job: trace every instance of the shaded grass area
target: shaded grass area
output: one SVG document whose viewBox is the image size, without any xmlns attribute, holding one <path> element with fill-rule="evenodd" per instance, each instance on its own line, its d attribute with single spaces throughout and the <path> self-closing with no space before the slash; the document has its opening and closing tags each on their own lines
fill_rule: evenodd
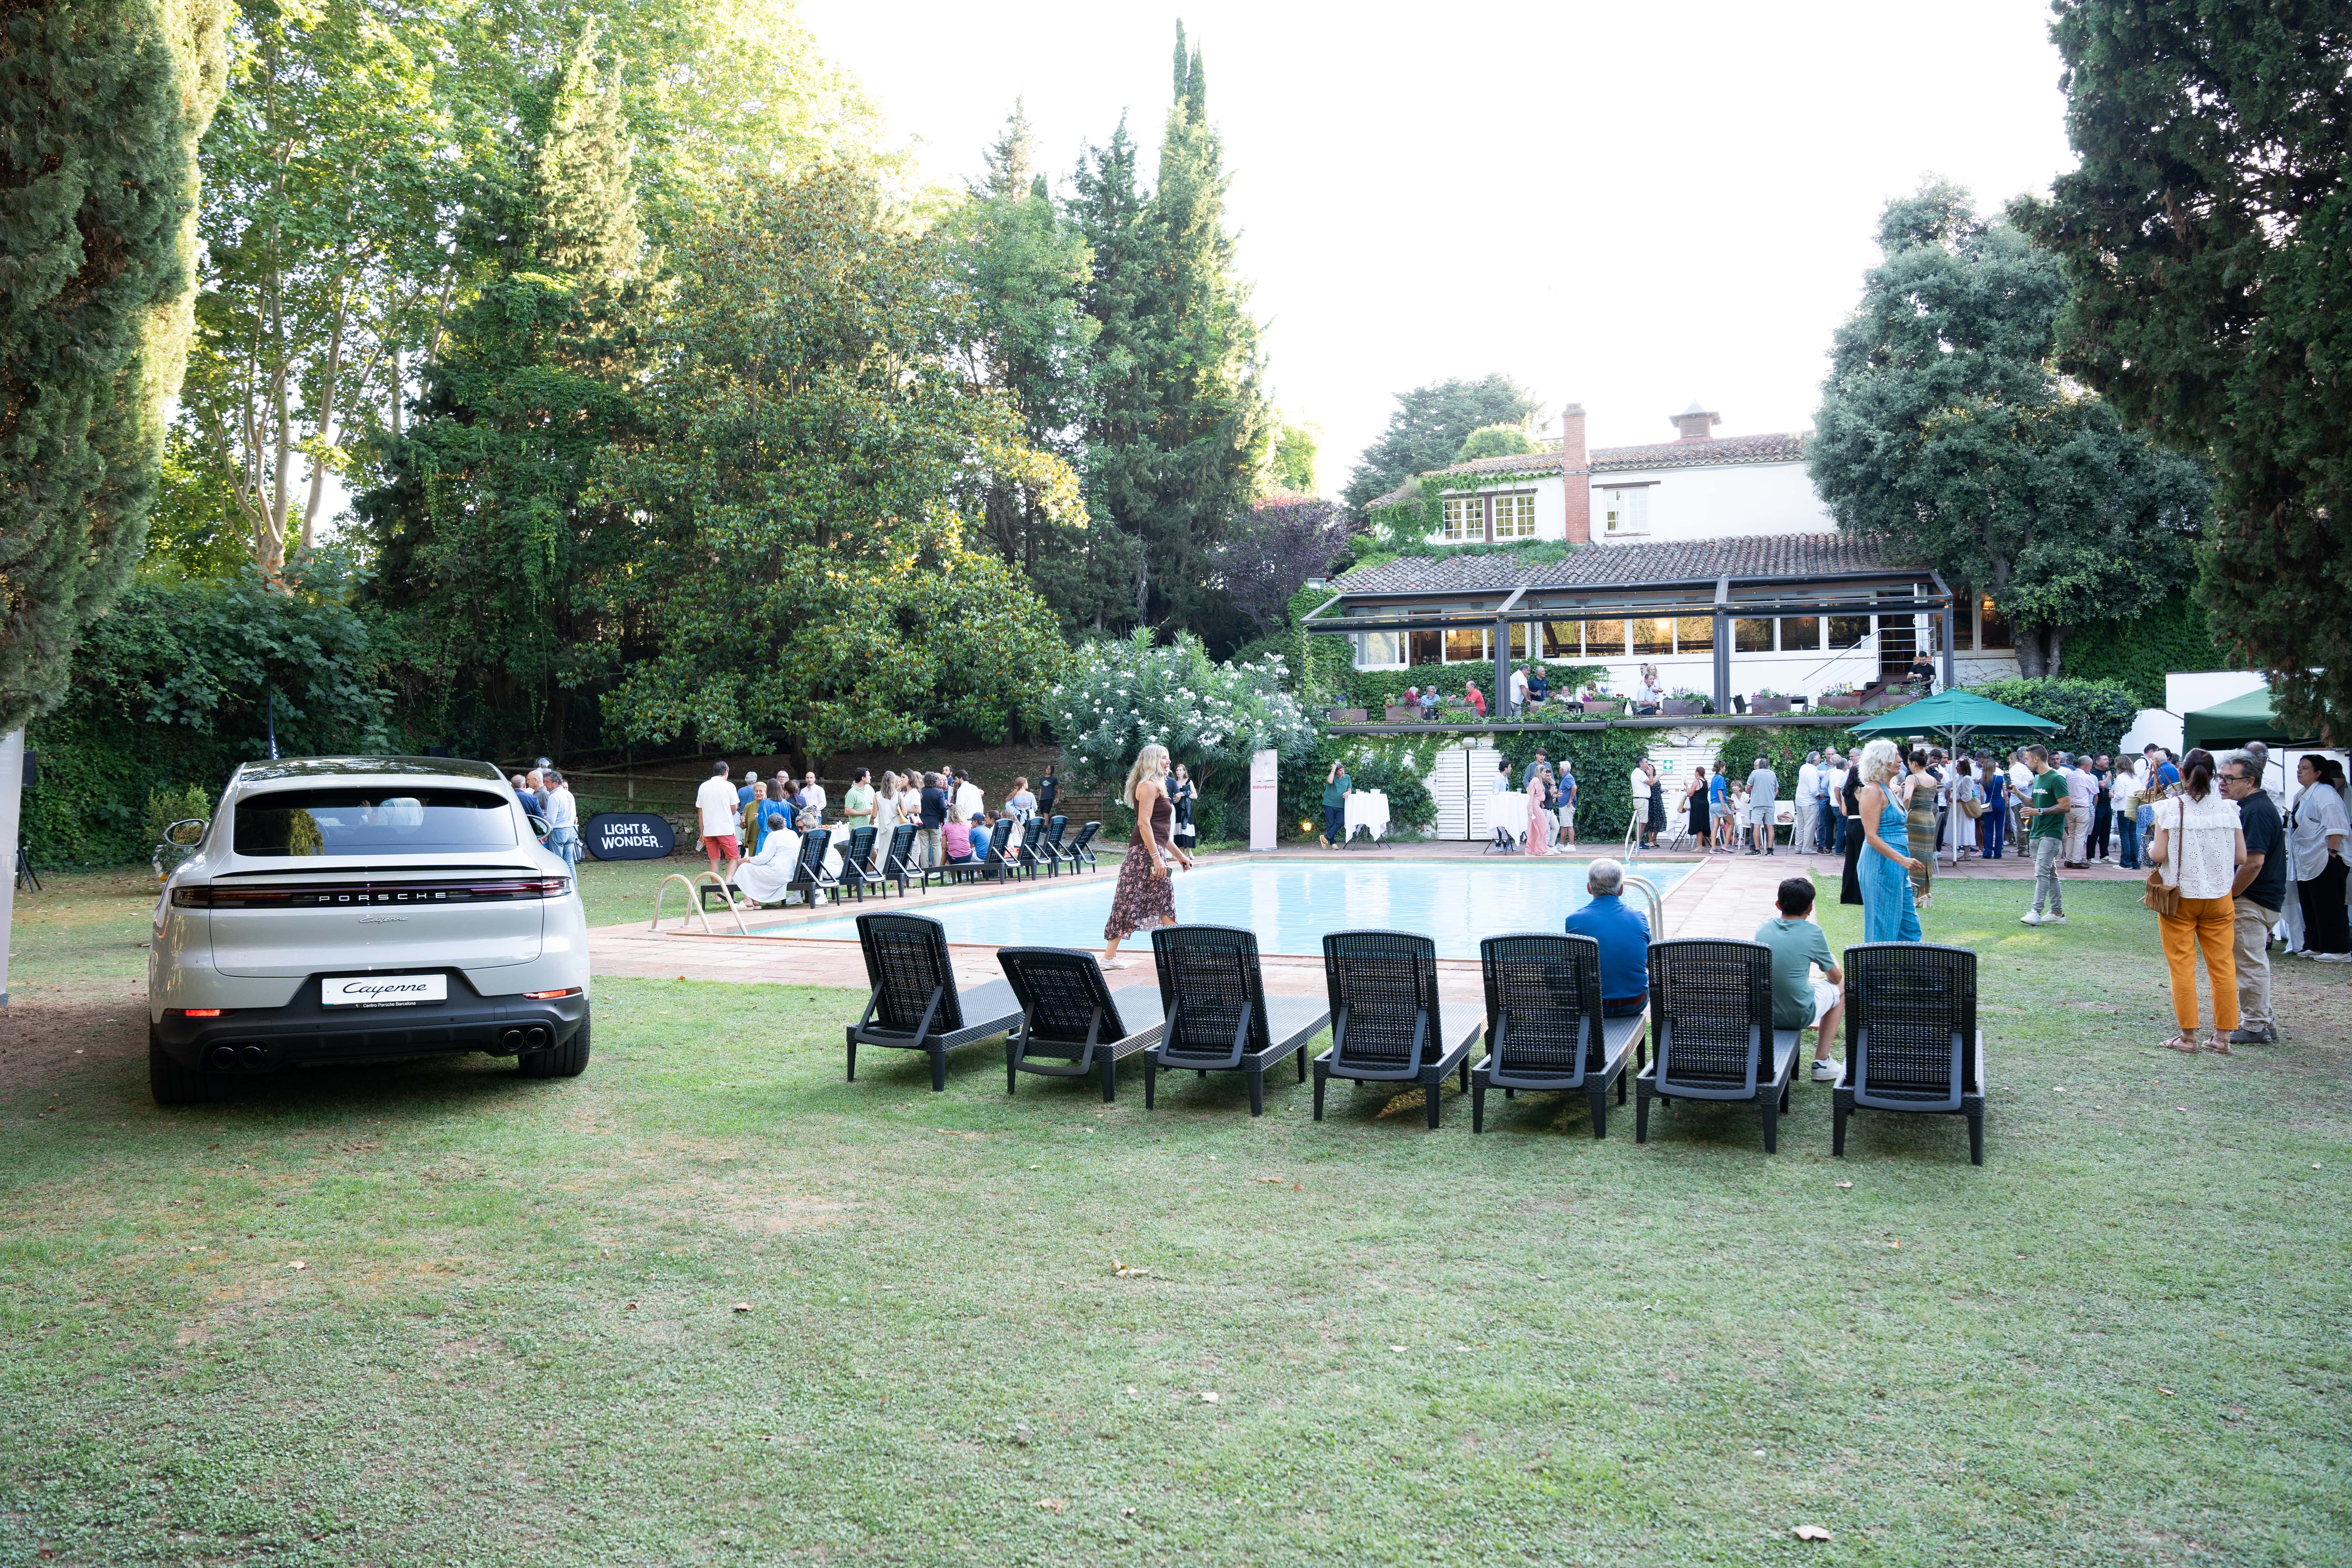
<svg viewBox="0 0 2352 1568">
<path fill-rule="evenodd" d="M 1033 1079 L 1008 1099 L 994 1049 L 963 1051 L 941 1096 L 916 1058 L 869 1051 L 855 1086 L 840 1080 L 844 992 L 642 980 L 599 983 L 596 1059 L 581 1080 L 528 1083 L 484 1058 L 311 1072 L 236 1102 L 165 1114 L 149 1104 L 113 941 L 144 918 L 134 899 L 18 931 L 19 978 L 79 977 L 27 1015 L 39 1039 L 1 1083 L 0 1559 L 90 1563 L 761 1563 L 799 1556 L 887 1562 L 2333 1563 L 2352 1555 L 2346 1484 L 2347 978 L 2282 965 L 2283 1047 L 2189 1061 L 2154 1047 L 2169 1030 L 2148 918 L 2126 886 L 2072 888 L 2064 930 L 2018 927 L 2015 888 L 1952 883 L 1937 891 L 1929 934 L 1980 949 L 1993 1079 L 1986 1168 L 1969 1168 L 1958 1121 L 1860 1118 L 1845 1162 L 1829 1159 L 1829 1092 L 1801 1082 L 1778 1158 L 1764 1156 L 1752 1114 L 1677 1104 L 1634 1146 L 1628 1116 L 1595 1144 L 1580 1104 L 1522 1099 L 1470 1135 L 1466 1102 L 1427 1134 L 1412 1097 L 1337 1090 L 1325 1124 L 1288 1083 L 1253 1122 L 1238 1085 L 1172 1079 L 1156 1110 Z M 1854 912 L 1828 906 L 1832 945 L 1856 940 Z"/>
</svg>

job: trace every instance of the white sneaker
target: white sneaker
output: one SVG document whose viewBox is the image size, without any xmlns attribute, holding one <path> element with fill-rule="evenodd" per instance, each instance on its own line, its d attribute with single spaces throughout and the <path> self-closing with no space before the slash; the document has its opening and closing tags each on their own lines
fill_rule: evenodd
<svg viewBox="0 0 2352 1568">
<path fill-rule="evenodd" d="M 2044 917 L 2037 911 L 2029 910 L 2021 916 L 2021 923 L 2032 926 L 2039 926 L 2044 922 Z"/>
<path fill-rule="evenodd" d="M 1811 1066 L 1811 1078 L 1813 1082 L 1835 1084 L 1843 1078 L 1843 1063 L 1834 1059 L 1816 1059 Z"/>
<path fill-rule="evenodd" d="M 2048 924 L 2066 924 L 2067 917 L 2062 912 L 2053 912 L 2044 916 L 2042 923 Z"/>
<path fill-rule="evenodd" d="M 2312 954 L 2315 961 L 2323 963 L 2352 964 L 2352 953 L 2337 953 L 2320 952 Z"/>
</svg>

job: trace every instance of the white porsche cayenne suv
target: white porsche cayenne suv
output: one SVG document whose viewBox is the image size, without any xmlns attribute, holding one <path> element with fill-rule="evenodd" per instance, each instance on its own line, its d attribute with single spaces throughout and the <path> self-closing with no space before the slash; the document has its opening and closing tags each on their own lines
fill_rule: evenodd
<svg viewBox="0 0 2352 1568">
<path fill-rule="evenodd" d="M 572 1077 L 585 1069 L 591 1047 L 586 918 L 570 864 L 539 845 L 520 802 L 491 763 L 438 758 L 353 756 L 278 760 L 241 765 L 192 854 L 171 873 L 156 907 L 149 970 L 151 1089 L 161 1105 L 206 1100 L 233 1079 L 312 1064 L 471 1051 L 513 1057 L 525 1077 Z"/>
</svg>

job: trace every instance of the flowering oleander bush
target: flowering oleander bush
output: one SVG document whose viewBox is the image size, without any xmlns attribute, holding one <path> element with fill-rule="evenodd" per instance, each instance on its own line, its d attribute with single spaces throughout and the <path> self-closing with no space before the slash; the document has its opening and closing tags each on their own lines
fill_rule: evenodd
<svg viewBox="0 0 2352 1568">
<path fill-rule="evenodd" d="M 1205 797 L 1222 797 L 1246 788 L 1246 761 L 1255 751 L 1273 748 L 1287 762 L 1311 753 L 1320 732 L 1285 686 L 1290 675 L 1281 657 L 1238 665 L 1213 661 L 1199 640 L 1188 635 L 1161 647 L 1147 627 L 1124 639 L 1092 642 L 1076 650 L 1064 680 L 1049 691 L 1045 706 L 1049 728 L 1064 748 L 1065 767 L 1081 784 L 1116 793 L 1142 746 L 1155 742 L 1168 746 L 1172 761 L 1185 763 Z"/>
</svg>

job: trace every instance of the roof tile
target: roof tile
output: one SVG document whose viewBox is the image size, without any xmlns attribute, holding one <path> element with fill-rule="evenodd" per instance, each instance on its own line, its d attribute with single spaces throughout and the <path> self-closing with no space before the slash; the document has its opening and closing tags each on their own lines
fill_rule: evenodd
<svg viewBox="0 0 2352 1568">
<path fill-rule="evenodd" d="M 1560 561 L 1527 563 L 1515 550 L 1404 557 L 1373 567 L 1352 570 L 1331 584 L 1341 594 L 1426 593 L 1516 587 L 1609 587 L 1710 580 L 1727 574 L 1736 578 L 1802 580 L 1910 564 L 1874 540 L 1856 540 L 1835 532 L 1748 536 L 1638 544 L 1594 545 L 1574 551 Z"/>
</svg>

